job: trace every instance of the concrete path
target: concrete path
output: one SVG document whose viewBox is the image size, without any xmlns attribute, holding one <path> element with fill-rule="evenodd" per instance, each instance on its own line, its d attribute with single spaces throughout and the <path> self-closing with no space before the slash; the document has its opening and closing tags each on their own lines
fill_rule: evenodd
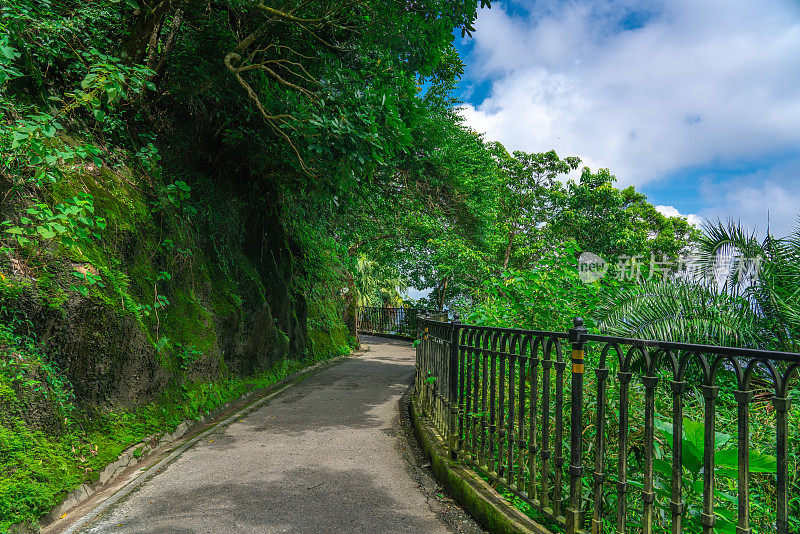
<svg viewBox="0 0 800 534">
<path fill-rule="evenodd" d="M 436 485 L 408 437 L 398 402 L 412 381 L 415 355 L 408 342 L 363 338 L 370 349 L 362 355 L 326 369 L 292 387 L 253 412 L 205 437 L 149 480 L 84 527 L 83 533 L 206 533 L 361 532 L 373 534 L 387 532 L 439 533 L 481 531 Z"/>
</svg>

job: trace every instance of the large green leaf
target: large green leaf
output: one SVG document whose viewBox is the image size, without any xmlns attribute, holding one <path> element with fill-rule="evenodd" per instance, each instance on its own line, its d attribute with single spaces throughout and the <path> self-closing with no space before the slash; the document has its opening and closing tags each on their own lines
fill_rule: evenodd
<svg viewBox="0 0 800 534">
<path fill-rule="evenodd" d="M 775 457 L 753 449 L 750 452 L 749 471 L 753 473 L 775 473 L 777 469 L 777 462 Z M 739 448 L 731 448 L 716 452 L 715 457 L 715 463 L 717 467 L 726 468 L 733 470 L 733 475 L 727 476 L 735 476 L 738 468 L 738 458 Z M 726 471 L 721 474 L 729 474 Z"/>
<path fill-rule="evenodd" d="M 672 422 L 664 419 L 655 419 L 655 425 L 656 429 L 660 432 L 663 438 L 671 448 L 673 436 L 673 427 Z"/>
<path fill-rule="evenodd" d="M 672 467 L 671 463 L 661 459 L 653 459 L 653 465 L 654 471 L 664 476 L 667 480 L 671 480 L 672 474 Z"/>
<path fill-rule="evenodd" d="M 705 432 L 705 427 L 702 423 L 687 419 L 683 419 L 683 426 L 684 433 L 682 439 L 682 465 L 691 472 L 699 472 L 703 465 Z M 672 422 L 662 419 L 656 419 L 655 424 L 656 428 L 662 436 L 666 443 L 671 449 L 673 441 L 673 429 Z M 730 440 L 731 436 L 725 433 L 715 432 L 715 449 L 722 447 Z M 720 465 L 718 461 L 716 465 Z"/>
<path fill-rule="evenodd" d="M 683 422 L 684 434 L 682 442 L 682 450 L 683 464 L 690 472 L 698 472 L 702 468 L 703 462 L 704 437 L 705 431 L 703 425 L 694 421 L 685 418 Z"/>
<path fill-rule="evenodd" d="M 35 230 L 45 239 L 51 239 L 56 236 L 56 232 L 55 232 L 49 227 L 39 226 Z"/>
</svg>

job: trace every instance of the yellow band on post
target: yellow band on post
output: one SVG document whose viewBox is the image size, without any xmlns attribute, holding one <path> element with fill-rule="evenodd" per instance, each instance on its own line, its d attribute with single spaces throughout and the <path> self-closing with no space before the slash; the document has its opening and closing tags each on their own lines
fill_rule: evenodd
<svg viewBox="0 0 800 534">
<path fill-rule="evenodd" d="M 572 352 L 572 360 L 580 360 L 580 363 L 573 363 L 572 368 L 572 373 L 583 373 L 584 369 L 583 360 L 584 354 L 583 350 L 573 349 Z"/>
</svg>

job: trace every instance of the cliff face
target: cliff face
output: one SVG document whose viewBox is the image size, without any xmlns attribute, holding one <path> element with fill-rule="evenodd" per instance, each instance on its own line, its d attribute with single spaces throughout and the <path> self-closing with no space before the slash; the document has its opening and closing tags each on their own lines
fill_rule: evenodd
<svg viewBox="0 0 800 534">
<path fill-rule="evenodd" d="M 22 233 L 7 233 L 0 263 L 0 532 L 10 524 L 31 521 L 57 504 L 68 490 L 93 477 L 125 447 L 154 432 L 168 430 L 184 418 L 191 418 L 243 392 L 276 379 L 298 365 L 286 366 L 291 359 L 309 362 L 348 352 L 356 340 L 346 324 L 354 309 L 345 298 L 348 276 L 336 257 L 294 237 L 278 201 L 271 201 L 268 191 L 254 198 L 199 173 L 175 182 L 164 178 L 166 166 L 148 170 L 122 159 L 99 166 L 85 164 L 68 169 L 66 180 L 33 192 L 0 182 L 1 216 Z M 48 229 L 51 215 L 69 214 L 52 236 Z"/>
</svg>

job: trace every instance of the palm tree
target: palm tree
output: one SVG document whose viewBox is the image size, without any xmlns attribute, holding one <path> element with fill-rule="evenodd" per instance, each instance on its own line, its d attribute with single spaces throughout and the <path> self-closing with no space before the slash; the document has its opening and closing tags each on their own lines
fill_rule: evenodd
<svg viewBox="0 0 800 534">
<path fill-rule="evenodd" d="M 602 332 L 625 337 L 735 346 L 761 346 L 764 340 L 759 320 L 746 300 L 723 292 L 711 284 L 686 281 L 668 281 L 650 282 L 622 287 L 603 301 L 597 311 L 598 326 Z"/>
<path fill-rule="evenodd" d="M 368 258 L 364 255 L 359 255 L 356 259 L 354 277 L 356 284 L 358 306 L 397 306 L 403 303 L 403 294 L 408 290 L 408 282 L 395 268 L 381 265 L 377 262 Z"/>
<path fill-rule="evenodd" d="M 800 226 L 796 227 L 786 238 L 776 238 L 767 231 L 766 239 L 759 242 L 754 232 L 748 234 L 740 224 L 730 222 L 725 226 L 719 221 L 713 225 L 706 225 L 704 235 L 700 243 L 701 251 L 708 267 L 712 258 L 727 255 L 739 258 L 759 259 L 758 277 L 748 280 L 741 279 L 738 270 L 732 270 L 722 286 L 729 294 L 742 296 L 750 302 L 754 313 L 758 315 L 764 328 L 769 332 L 770 343 L 784 350 L 797 351 L 800 345 Z"/>
<path fill-rule="evenodd" d="M 764 348 L 791 351 L 800 350 L 800 225 L 788 237 L 776 238 L 768 232 L 764 241 L 759 241 L 754 232 L 747 232 L 739 222 L 718 222 L 704 225 L 704 234 L 697 245 L 696 258 L 701 275 L 693 279 L 672 279 L 621 288 L 602 303 L 597 314 L 599 328 L 612 334 L 643 338 Z M 732 267 L 720 273 L 720 264 Z"/>
</svg>

